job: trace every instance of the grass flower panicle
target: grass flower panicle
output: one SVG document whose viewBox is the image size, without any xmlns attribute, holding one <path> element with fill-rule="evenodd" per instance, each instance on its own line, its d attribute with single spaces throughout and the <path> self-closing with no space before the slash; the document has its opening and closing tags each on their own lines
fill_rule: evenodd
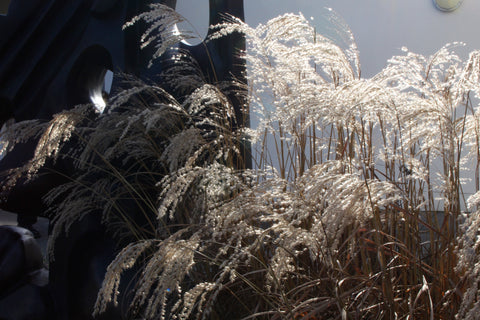
<svg viewBox="0 0 480 320">
<path fill-rule="evenodd" d="M 480 130 L 478 111 L 480 56 L 475 50 L 465 62 L 453 51 L 462 44 L 447 45 L 429 57 L 404 50 L 402 55 L 391 58 L 383 70 L 371 78 L 361 78 L 359 55 L 352 33 L 340 18 L 329 11 L 329 17 L 347 44 L 346 49 L 316 31 L 302 15 L 285 14 L 255 28 L 231 16 L 211 29 L 210 40 L 238 32 L 245 36 L 248 49 L 240 54 L 248 63 L 247 84 L 207 83 L 196 64 L 187 57 L 172 56 L 172 69 L 164 74 L 183 97 L 176 99 L 166 89 L 127 78 L 132 88 L 121 91 L 109 101 L 109 112 L 90 118 L 82 106 L 57 116 L 47 125 L 15 124 L 20 135 L 44 135 L 30 167 L 20 168 L 15 174 L 28 172 L 44 159 L 70 154 L 77 170 L 72 180 L 49 193 L 55 224 L 52 239 L 86 214 L 99 214 L 123 247 L 108 269 L 94 310 L 97 315 L 119 299 L 120 279 L 127 269 L 137 269 L 129 312 L 132 319 L 319 319 L 323 318 L 474 319 L 478 313 L 480 272 L 479 248 Z M 126 28 L 141 20 L 150 25 L 142 38 L 144 47 L 155 45 L 154 60 L 180 38 L 172 26 L 182 18 L 163 5 L 153 5 L 150 11 L 131 20 Z M 248 86 L 247 98 L 255 127 L 242 128 L 230 100 L 232 93 L 243 94 Z M 251 138 L 251 151 L 255 166 L 252 170 L 236 166 L 247 135 Z M 469 197 L 464 188 L 466 176 L 471 176 L 477 192 Z M 80 141 L 76 152 L 68 152 L 68 139 Z"/>
</svg>

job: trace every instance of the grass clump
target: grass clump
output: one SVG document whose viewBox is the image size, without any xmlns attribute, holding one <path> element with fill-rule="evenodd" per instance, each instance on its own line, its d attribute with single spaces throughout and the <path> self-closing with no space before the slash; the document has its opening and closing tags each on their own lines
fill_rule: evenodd
<svg viewBox="0 0 480 320">
<path fill-rule="evenodd" d="M 94 309 L 97 314 L 116 301 L 122 272 L 137 265 L 138 270 L 130 306 L 131 318 L 154 319 L 475 319 L 479 306 L 478 193 L 468 198 L 463 191 L 465 176 L 470 175 L 478 192 L 480 154 L 478 108 L 480 53 L 473 51 L 465 62 L 453 50 L 462 44 L 447 45 L 428 58 L 405 49 L 405 55 L 391 58 L 384 69 L 369 80 L 361 77 L 359 55 L 350 30 L 335 20 L 351 44 L 344 49 L 316 32 L 302 15 L 285 14 L 253 29 L 232 16 L 213 28 L 211 40 L 237 31 L 245 35 L 249 49 L 242 54 L 249 66 L 247 97 L 251 114 L 259 120 L 255 129 L 235 125 L 235 113 L 222 84 L 201 84 L 192 90 L 190 80 L 182 103 L 158 87 L 138 82 L 109 101 L 112 111 L 79 126 L 77 122 L 59 137 L 45 130 L 45 146 L 74 135 L 82 144 L 73 157 L 78 171 L 72 182 L 53 191 L 49 198 L 55 206 L 56 232 L 98 207 L 107 225 L 120 225 L 122 249 L 108 269 Z M 253 170 L 235 165 L 246 136 L 252 141 Z M 82 106 L 52 119 L 53 127 L 65 118 L 82 113 Z M 140 18 L 164 17 L 164 6 L 157 6 Z M 31 164 L 44 157 L 61 154 L 40 148 Z"/>
</svg>

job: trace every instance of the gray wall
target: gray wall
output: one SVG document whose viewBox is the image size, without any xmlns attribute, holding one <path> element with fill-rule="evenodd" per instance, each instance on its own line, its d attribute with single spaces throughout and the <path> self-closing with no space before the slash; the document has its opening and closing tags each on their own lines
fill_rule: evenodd
<svg viewBox="0 0 480 320">
<path fill-rule="evenodd" d="M 253 26 L 284 13 L 290 12 L 295 13 L 302 12 L 307 18 L 314 17 L 313 23 L 321 33 L 326 27 L 323 17 L 327 6 L 334 9 L 347 23 L 352 30 L 360 50 L 363 76 L 369 77 L 381 70 L 391 56 L 401 54 L 400 47 L 405 46 L 411 51 L 428 55 L 433 53 L 446 43 L 457 41 L 466 42 L 468 46 L 465 52 L 480 48 L 480 35 L 478 31 L 480 27 L 480 0 L 464 0 L 460 8 L 453 12 L 447 13 L 437 10 L 432 0 L 281 0 L 244 0 L 246 22 Z M 177 0 L 177 9 L 194 24 L 201 34 L 206 35 L 208 8 L 208 0 Z"/>
</svg>

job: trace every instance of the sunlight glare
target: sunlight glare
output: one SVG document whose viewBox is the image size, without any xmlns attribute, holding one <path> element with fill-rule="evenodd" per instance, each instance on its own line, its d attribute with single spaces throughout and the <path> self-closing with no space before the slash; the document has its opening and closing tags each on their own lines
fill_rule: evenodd
<svg viewBox="0 0 480 320">
<path fill-rule="evenodd" d="M 96 90 L 92 90 L 90 97 L 91 100 L 95 107 L 99 113 L 103 113 L 104 110 L 106 106 L 106 103 L 102 95 L 102 91 L 97 89 Z"/>
</svg>

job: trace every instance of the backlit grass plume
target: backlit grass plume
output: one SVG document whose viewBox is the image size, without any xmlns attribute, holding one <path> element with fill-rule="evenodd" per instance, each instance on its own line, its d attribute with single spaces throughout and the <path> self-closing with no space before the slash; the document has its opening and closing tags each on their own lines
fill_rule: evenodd
<svg viewBox="0 0 480 320">
<path fill-rule="evenodd" d="M 405 50 L 403 55 L 390 58 L 383 70 L 368 80 L 361 77 L 359 55 L 351 31 L 335 17 L 334 23 L 350 42 L 345 49 L 317 32 L 302 15 L 286 14 L 253 28 L 231 16 L 212 29 L 211 40 L 238 31 L 246 36 L 248 50 L 242 53 L 248 64 L 248 101 L 256 127 L 240 129 L 235 123 L 233 106 L 219 84 L 206 84 L 198 74 L 188 85 L 181 103 L 157 86 L 136 82 L 109 101 L 112 111 L 50 139 L 60 151 L 66 137 L 76 137 L 83 149 L 74 156 L 78 172 L 73 181 L 51 192 L 48 200 L 54 204 L 55 235 L 86 213 L 100 211 L 106 224 L 115 227 L 122 248 L 108 269 L 95 306 L 95 315 L 104 311 L 110 303 L 118 304 L 119 284 L 125 271 L 133 268 L 136 273 L 128 317 L 147 319 L 414 319 L 475 319 L 479 307 L 478 192 L 467 201 L 466 178 L 479 190 L 480 127 L 477 115 L 480 73 L 479 52 L 472 52 L 465 62 L 453 51 L 462 44 L 447 45 L 429 57 Z M 246 135 L 251 138 L 254 169 L 245 169 L 235 165 Z M 159 6 L 133 20 L 153 21 L 153 32 Z M 71 114 L 56 117 L 47 128 L 58 128 L 57 123 Z M 62 152 L 47 150 L 48 156 L 59 156 Z M 48 129 L 41 140 L 48 143 L 50 136 Z M 181 68 L 187 59 L 182 59 L 174 68 Z M 154 43 L 149 33 L 144 44 Z M 187 70 L 199 70 L 193 65 Z M 465 209 L 468 201 L 471 212 Z"/>
</svg>

